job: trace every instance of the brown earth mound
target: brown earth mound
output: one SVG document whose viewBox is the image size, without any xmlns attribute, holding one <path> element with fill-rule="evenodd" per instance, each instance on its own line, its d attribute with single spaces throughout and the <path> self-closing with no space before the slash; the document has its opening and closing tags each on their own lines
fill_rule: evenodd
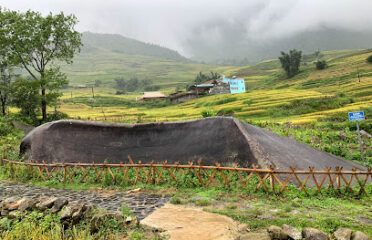
<svg viewBox="0 0 372 240">
<path fill-rule="evenodd" d="M 132 125 L 70 120 L 64 120 L 48 123 L 36 128 L 25 137 L 21 144 L 21 154 L 25 154 L 25 159 L 39 162 L 44 161 L 48 163 L 63 162 L 89 162 L 101 163 L 106 160 L 110 163 L 126 162 L 129 154 L 135 161 L 149 162 L 153 160 L 158 163 L 166 160 L 170 163 L 179 162 L 183 164 L 203 158 L 203 165 L 213 165 L 218 162 L 225 166 L 237 163 L 244 168 L 256 164 L 263 168 L 273 164 L 280 169 L 287 169 L 291 166 L 297 165 L 297 170 L 306 169 L 310 166 L 314 166 L 316 170 L 322 170 L 328 167 L 343 166 L 345 171 L 354 168 L 361 170 L 367 169 L 358 164 L 316 150 L 306 145 L 268 131 L 242 122 L 234 118 L 220 117 L 215 117 L 196 120 L 179 122 L 141 124 Z"/>
</svg>

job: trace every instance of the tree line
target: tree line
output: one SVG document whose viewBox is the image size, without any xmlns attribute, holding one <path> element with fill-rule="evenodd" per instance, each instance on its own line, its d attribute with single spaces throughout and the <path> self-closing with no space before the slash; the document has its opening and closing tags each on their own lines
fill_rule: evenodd
<svg viewBox="0 0 372 240">
<path fill-rule="evenodd" d="M 115 82 L 115 86 L 117 90 L 116 94 L 123 94 L 127 92 L 133 92 L 141 90 L 148 91 L 156 91 L 160 89 L 160 86 L 152 85 L 153 81 L 147 78 L 140 80 L 136 77 L 133 77 L 127 80 L 122 77 L 114 78 Z"/>
<path fill-rule="evenodd" d="M 294 77 L 295 75 L 299 73 L 301 61 L 303 60 L 302 52 L 295 49 L 293 49 L 286 53 L 282 51 L 279 60 L 281 64 L 281 66 L 285 72 L 288 78 Z M 326 60 L 320 58 L 323 56 L 320 51 L 318 51 L 320 50 L 316 51 L 312 54 L 307 57 L 312 57 L 314 56 L 316 60 L 314 63 L 317 70 L 322 70 L 326 68 L 327 64 Z"/>
<path fill-rule="evenodd" d="M 56 106 L 61 95 L 60 90 L 63 85 L 67 85 L 68 81 L 66 75 L 60 71 L 59 64 L 64 63 L 71 64 L 75 54 L 79 52 L 82 45 L 81 38 L 81 34 L 74 29 L 78 19 L 73 15 L 66 15 L 62 12 L 58 14 L 51 13 L 46 16 L 41 15 L 41 13 L 29 10 L 25 12 L 11 11 L 0 7 L 0 89 L 1 111 L 4 116 L 6 113 L 6 109 L 9 105 L 13 105 L 19 108 L 22 116 L 36 120 L 40 112 L 42 117 L 42 122 L 47 121 L 47 106 Z M 26 73 L 26 77 L 21 77 L 20 73 Z"/>
</svg>

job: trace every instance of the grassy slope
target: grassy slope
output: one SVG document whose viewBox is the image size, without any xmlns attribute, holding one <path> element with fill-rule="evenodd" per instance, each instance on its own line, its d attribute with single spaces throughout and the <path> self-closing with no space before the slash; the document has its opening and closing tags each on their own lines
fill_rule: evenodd
<svg viewBox="0 0 372 240">
<path fill-rule="evenodd" d="M 82 85 L 93 85 L 96 79 L 103 82 L 103 86 L 109 87 L 113 87 L 115 82 L 114 78 L 121 77 L 128 79 L 135 76 L 140 79 L 148 78 L 152 80 L 154 85 L 158 85 L 162 88 L 174 87 L 178 85 L 185 85 L 190 82 L 199 71 L 211 71 L 216 69 L 216 67 L 202 64 L 187 63 L 149 56 L 137 55 L 131 55 L 123 53 L 115 52 L 102 48 L 96 48 L 89 51 L 84 51 L 75 57 L 72 65 L 63 66 L 62 70 L 67 73 L 71 86 Z"/>
<path fill-rule="evenodd" d="M 132 123 L 137 122 L 174 121 L 200 118 L 203 111 L 210 110 L 216 112 L 234 112 L 234 116 L 244 121 L 256 124 L 282 135 L 291 137 L 320 150 L 351 160 L 357 161 L 368 166 L 372 166 L 372 156 L 371 139 L 364 138 L 365 146 L 365 160 L 362 161 L 358 146 L 358 140 L 355 130 L 355 123 L 347 122 L 347 112 L 361 109 L 366 112 L 368 120 L 361 122 L 361 129 L 372 133 L 372 64 L 367 64 L 365 60 L 367 56 L 372 55 L 371 51 L 344 51 L 324 52 L 330 66 L 326 70 L 317 71 L 312 63 L 308 62 L 301 67 L 301 73 L 291 79 L 287 79 L 281 69 L 277 60 L 269 60 L 253 66 L 229 68 L 225 68 L 224 75 L 232 75 L 245 76 L 248 92 L 237 94 L 229 94 L 201 97 L 191 101 L 175 105 L 163 103 L 159 104 L 136 104 L 135 99 L 140 94 L 113 96 L 114 88 L 96 89 L 96 99 L 92 102 L 90 89 L 81 90 L 77 89 L 73 90 L 73 99 L 68 92 L 63 97 L 64 101 L 59 109 L 67 113 L 70 117 L 94 120 L 102 120 L 126 122 Z M 287 122 L 303 125 L 299 127 L 289 124 L 279 125 L 275 124 Z M 168 85 L 163 92 L 169 93 L 173 88 Z M 357 76 L 357 70 L 360 74 L 360 83 Z"/>
<path fill-rule="evenodd" d="M 181 104 L 168 106 L 164 108 L 157 108 L 133 107 L 127 108 L 121 101 L 113 102 L 112 106 L 103 108 L 106 116 L 116 117 L 126 117 L 128 122 L 135 121 L 138 114 L 148 117 L 149 121 L 176 120 L 199 118 L 202 111 L 210 108 L 216 112 L 222 110 L 227 111 L 232 110 L 239 119 L 246 120 L 261 120 L 277 122 L 288 122 L 301 123 L 314 121 L 319 118 L 340 112 L 344 112 L 361 109 L 372 106 L 372 65 L 365 62 L 366 57 L 372 53 L 363 51 L 345 51 L 324 52 L 330 66 L 326 69 L 321 71 L 315 70 L 314 65 L 308 62 L 306 66 L 302 66 L 300 74 L 291 79 L 286 79 L 277 60 L 269 60 L 253 66 L 225 69 L 225 74 L 243 76 L 246 80 L 248 93 L 210 96 L 204 97 Z M 285 115 L 272 114 L 273 107 L 283 106 L 297 99 L 317 98 L 333 96 L 343 92 L 346 97 L 354 97 L 354 103 L 343 104 L 339 106 L 303 114 Z M 102 107 L 88 107 L 83 100 L 78 103 L 63 103 L 60 109 L 74 117 L 89 118 L 103 117 Z M 179 67 L 180 72 L 168 72 L 168 76 L 179 74 L 178 80 L 184 82 L 190 81 L 194 73 L 188 64 L 184 66 L 173 66 L 175 70 Z M 109 89 L 103 89 L 95 95 L 118 99 L 125 98 L 134 100 L 137 95 L 131 95 L 117 96 L 111 95 Z M 87 90 L 75 90 L 72 97 L 89 97 L 91 93 Z M 171 90 L 169 81 L 163 78 L 165 93 Z M 218 100 L 230 98 L 226 103 L 218 104 Z M 358 82 L 357 71 L 360 71 L 361 82 Z M 115 68 L 106 70 L 115 74 Z M 63 98 L 69 98 L 71 94 L 66 94 Z M 155 65 L 153 69 L 159 69 L 159 65 Z M 88 77 L 87 73 L 83 74 Z"/>
</svg>

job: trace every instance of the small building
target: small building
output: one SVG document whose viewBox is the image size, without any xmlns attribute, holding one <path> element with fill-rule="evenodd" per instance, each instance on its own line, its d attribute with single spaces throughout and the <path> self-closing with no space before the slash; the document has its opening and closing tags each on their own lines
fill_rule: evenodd
<svg viewBox="0 0 372 240">
<path fill-rule="evenodd" d="M 204 84 L 193 85 L 188 89 L 191 91 L 192 91 L 196 92 L 200 94 L 201 93 L 208 93 L 210 89 L 214 87 L 214 84 L 210 84 L 202 83 Z"/>
<path fill-rule="evenodd" d="M 179 103 L 188 101 L 194 99 L 198 97 L 196 93 L 197 92 L 180 92 L 182 93 L 176 94 L 169 96 L 169 101 L 170 99 L 171 103 Z"/>
<path fill-rule="evenodd" d="M 162 100 L 166 100 L 166 96 L 163 94 L 159 92 L 144 92 L 144 93 L 141 98 L 137 99 L 137 101 L 145 101 Z"/>
</svg>

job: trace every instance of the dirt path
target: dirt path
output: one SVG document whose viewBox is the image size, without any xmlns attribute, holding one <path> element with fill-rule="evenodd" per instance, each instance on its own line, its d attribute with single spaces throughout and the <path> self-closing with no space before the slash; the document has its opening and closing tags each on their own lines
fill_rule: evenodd
<svg viewBox="0 0 372 240">
<path fill-rule="evenodd" d="M 167 204 L 158 209 L 141 221 L 141 223 L 152 227 L 165 230 L 165 234 L 169 235 L 171 240 L 188 240 L 192 239 L 205 240 L 226 240 L 235 239 L 239 236 L 238 229 L 239 223 L 228 217 L 212 213 L 205 212 L 200 208 L 169 204 Z"/>
</svg>

